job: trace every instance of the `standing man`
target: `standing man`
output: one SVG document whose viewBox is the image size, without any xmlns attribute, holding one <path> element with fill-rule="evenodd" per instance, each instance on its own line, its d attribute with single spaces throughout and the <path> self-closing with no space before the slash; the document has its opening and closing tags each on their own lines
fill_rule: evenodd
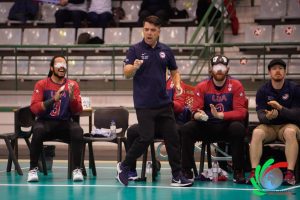
<svg viewBox="0 0 300 200">
<path fill-rule="evenodd" d="M 30 182 L 38 182 L 38 161 L 43 145 L 43 140 L 61 139 L 65 141 L 70 141 L 73 153 L 73 160 L 75 169 L 73 171 L 73 181 L 83 181 L 83 176 L 80 167 L 83 144 L 83 130 L 78 123 L 71 120 L 72 115 L 79 114 L 82 110 L 80 91 L 77 82 L 65 78 L 66 70 L 67 70 L 66 59 L 62 56 L 54 56 L 51 61 L 50 66 L 50 70 L 47 78 L 41 80 L 36 83 L 32 97 L 30 109 L 37 117 L 36 123 L 34 125 L 32 131 L 33 133 L 31 142 L 30 159 L 30 168 L 27 181 Z"/>
<path fill-rule="evenodd" d="M 176 129 L 176 124 L 173 109 L 172 102 L 166 91 L 166 69 L 169 69 L 176 89 L 179 94 L 183 92 L 180 83 L 180 75 L 178 71 L 174 56 L 170 48 L 158 41 L 160 31 L 161 23 L 159 18 L 155 16 L 149 16 L 144 20 L 143 29 L 144 39 L 130 48 L 125 59 L 124 73 L 127 79 L 133 77 L 133 96 L 139 127 L 139 131 L 140 137 L 134 143 L 127 153 L 124 162 L 118 163 L 117 170 L 117 177 L 120 183 L 126 186 L 128 185 L 128 172 L 130 167 L 135 163 L 136 159 L 142 155 L 154 138 L 156 128 L 158 128 L 163 135 L 166 145 L 169 161 L 172 171 L 172 186 L 191 186 L 192 182 L 188 180 L 182 175 L 181 170 L 179 147 L 179 138 Z"/>
<path fill-rule="evenodd" d="M 252 170 L 250 174 L 249 179 L 254 176 L 255 168 L 259 163 L 262 155 L 263 143 L 271 142 L 277 139 L 285 143 L 285 153 L 288 166 L 284 178 L 284 184 L 295 185 L 295 179 L 294 170 L 298 154 L 298 141 L 300 137 L 300 131 L 297 122 L 299 126 L 300 106 L 300 87 L 296 85 L 296 84 L 285 79 L 286 73 L 286 63 L 280 59 L 273 59 L 268 66 L 269 75 L 271 79 L 258 90 L 256 96 L 256 109 L 259 121 L 261 124 L 253 130 L 252 139 L 250 145 L 250 157 Z"/>
<path fill-rule="evenodd" d="M 193 178 L 193 174 L 191 170 L 194 164 L 194 145 L 196 141 L 202 140 L 210 140 L 215 141 L 224 140 L 230 142 L 232 152 L 233 170 L 234 168 L 233 182 L 238 183 L 244 183 L 245 181 L 243 168 L 244 160 L 244 138 L 246 133 L 245 122 L 247 114 L 246 100 L 244 89 L 241 82 L 228 76 L 229 68 L 228 66 L 229 60 L 226 56 L 217 55 L 211 59 L 210 78 L 199 83 L 194 90 L 194 100 L 192 108 L 193 120 L 185 124 L 180 130 L 182 141 L 182 168 L 187 178 L 191 179 Z"/>
</svg>

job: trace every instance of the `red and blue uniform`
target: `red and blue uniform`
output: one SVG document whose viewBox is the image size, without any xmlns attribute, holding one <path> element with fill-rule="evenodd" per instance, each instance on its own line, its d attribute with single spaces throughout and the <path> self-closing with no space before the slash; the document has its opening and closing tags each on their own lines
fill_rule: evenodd
<svg viewBox="0 0 300 200">
<path fill-rule="evenodd" d="M 197 85 L 194 91 L 194 100 L 192 108 L 192 113 L 194 114 L 199 110 L 203 110 L 209 117 L 208 122 L 214 122 L 218 123 L 218 122 L 231 120 L 242 121 L 246 118 L 247 113 L 246 98 L 244 89 L 241 82 L 228 76 L 225 83 L 222 87 L 218 88 L 218 87 L 214 85 L 212 78 L 204 80 Z M 218 112 L 224 112 L 224 118 L 223 120 L 214 118 L 211 113 L 210 104 L 213 104 L 216 108 Z"/>
<path fill-rule="evenodd" d="M 37 82 L 35 86 L 34 91 L 32 96 L 30 109 L 39 119 L 50 120 L 70 120 L 71 116 L 74 114 L 80 113 L 82 110 L 80 91 L 77 82 L 67 79 L 66 78 L 63 84 L 58 84 L 53 82 L 50 77 Z M 43 102 L 50 99 L 54 97 L 55 93 L 65 84 L 65 88 L 61 97 L 59 101 L 54 102 L 53 106 L 46 110 L 44 109 Z M 70 101 L 68 85 L 73 83 L 74 87 L 74 99 Z"/>
</svg>

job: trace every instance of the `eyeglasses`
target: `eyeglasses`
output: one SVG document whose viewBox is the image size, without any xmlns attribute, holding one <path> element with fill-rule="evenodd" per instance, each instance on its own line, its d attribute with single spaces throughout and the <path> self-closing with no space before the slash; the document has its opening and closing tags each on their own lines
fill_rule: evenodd
<svg viewBox="0 0 300 200">
<path fill-rule="evenodd" d="M 211 64 L 212 66 L 217 64 L 221 64 L 220 63 L 227 66 L 229 62 L 229 59 L 228 58 L 224 56 L 218 55 L 219 56 L 215 56 L 211 58 Z"/>
</svg>

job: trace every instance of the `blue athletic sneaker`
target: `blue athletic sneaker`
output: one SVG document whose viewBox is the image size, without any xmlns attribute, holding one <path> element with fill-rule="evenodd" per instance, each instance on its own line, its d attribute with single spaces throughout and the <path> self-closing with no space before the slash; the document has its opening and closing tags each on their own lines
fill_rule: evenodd
<svg viewBox="0 0 300 200">
<path fill-rule="evenodd" d="M 134 181 L 138 179 L 139 178 L 137 174 L 137 171 L 135 170 L 130 170 L 128 173 L 128 180 L 130 181 Z"/>
<path fill-rule="evenodd" d="M 117 178 L 120 183 L 126 186 L 128 185 L 128 178 L 129 178 L 128 174 L 129 170 L 127 166 L 123 166 L 121 162 L 120 161 L 117 165 Z"/>
<path fill-rule="evenodd" d="M 188 187 L 193 185 L 193 181 L 188 180 L 187 178 L 180 173 L 175 179 L 173 176 L 171 186 L 178 187 Z"/>
</svg>

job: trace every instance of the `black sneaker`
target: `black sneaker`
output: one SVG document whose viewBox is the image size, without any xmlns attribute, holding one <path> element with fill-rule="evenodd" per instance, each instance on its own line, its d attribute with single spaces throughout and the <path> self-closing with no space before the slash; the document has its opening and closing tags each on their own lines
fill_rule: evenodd
<svg viewBox="0 0 300 200">
<path fill-rule="evenodd" d="M 120 161 L 117 165 L 117 178 L 120 183 L 126 186 L 128 185 L 128 180 L 129 174 L 128 176 L 129 168 L 127 166 L 123 166 L 121 162 Z"/>
<path fill-rule="evenodd" d="M 178 187 L 188 187 L 193 185 L 193 182 L 189 180 L 184 176 L 180 173 L 175 179 L 173 176 L 171 186 Z"/>
<path fill-rule="evenodd" d="M 189 180 L 189 181 L 193 182 L 194 180 L 194 175 L 192 171 L 190 170 L 184 170 L 183 172 L 183 176 Z"/>
<path fill-rule="evenodd" d="M 234 170 L 233 178 L 233 182 L 239 184 L 245 184 L 246 182 L 245 176 L 243 171 L 241 170 Z"/>
</svg>

